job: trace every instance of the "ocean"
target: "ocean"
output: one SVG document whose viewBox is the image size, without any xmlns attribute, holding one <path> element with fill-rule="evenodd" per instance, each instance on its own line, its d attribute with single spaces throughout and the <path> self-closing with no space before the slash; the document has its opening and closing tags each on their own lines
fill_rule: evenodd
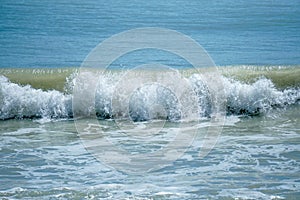
<svg viewBox="0 0 300 200">
<path fill-rule="evenodd" d="M 17 2 L 2 0 L 0 11 L 0 199 L 272 199 L 300 199 L 300 49 L 300 2 L 295 0 L 289 1 L 188 1 L 113 1 L 39 1 L 33 0 Z"/>
</svg>

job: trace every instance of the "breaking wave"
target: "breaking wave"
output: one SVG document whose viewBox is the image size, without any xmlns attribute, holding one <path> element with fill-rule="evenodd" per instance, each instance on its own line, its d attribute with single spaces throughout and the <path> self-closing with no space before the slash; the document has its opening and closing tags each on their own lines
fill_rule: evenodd
<svg viewBox="0 0 300 200">
<path fill-rule="evenodd" d="M 64 91 L 35 89 L 30 85 L 17 84 L 11 81 L 5 75 L 0 75 L 0 119 L 25 118 L 73 118 L 72 103 L 72 89 L 76 83 L 76 72 L 73 73 L 68 75 Z M 252 81 L 247 82 L 238 80 L 233 76 L 225 76 L 221 76 L 225 92 L 227 112 L 228 115 L 256 115 L 263 114 L 274 108 L 284 108 L 289 105 L 298 104 L 300 99 L 300 90 L 298 86 L 278 88 L 268 76 L 261 76 Z M 171 91 L 157 84 L 151 84 L 135 90 L 131 95 L 128 107 L 128 113 L 120 113 L 125 117 L 129 117 L 135 121 L 141 121 L 153 119 L 162 119 L 177 120 L 183 117 L 181 114 L 184 107 L 180 106 L 176 97 Z M 96 113 L 99 118 L 114 118 L 114 114 L 112 111 L 112 100 L 117 82 L 122 73 L 108 73 L 100 77 L 100 83 L 96 89 L 95 98 L 95 109 Z M 211 95 L 200 74 L 195 73 L 191 73 L 186 76 L 187 80 L 197 97 L 200 111 L 200 117 L 209 117 L 212 111 Z"/>
</svg>

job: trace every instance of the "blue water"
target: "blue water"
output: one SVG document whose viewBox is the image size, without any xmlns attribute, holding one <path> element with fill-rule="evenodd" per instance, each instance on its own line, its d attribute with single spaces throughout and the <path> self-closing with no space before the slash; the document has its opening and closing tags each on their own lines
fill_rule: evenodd
<svg viewBox="0 0 300 200">
<path fill-rule="evenodd" d="M 300 64 L 300 1 L 296 0 L 285 1 L 279 0 L 240 1 L 236 0 L 230 2 L 219 0 L 214 2 L 198 0 L 186 1 L 179 0 L 175 1 L 158 0 L 150 1 L 94 1 L 90 0 L 82 1 L 76 0 L 72 1 L 62 0 L 58 1 L 48 0 L 43 1 L 35 0 L 19 1 L 1 0 L 0 13 L 0 67 L 37 67 L 54 67 L 79 66 L 92 48 L 105 39 L 122 31 L 139 27 L 159 27 L 173 29 L 183 33 L 191 37 L 201 44 L 209 53 L 217 65 L 258 64 Z"/>
</svg>

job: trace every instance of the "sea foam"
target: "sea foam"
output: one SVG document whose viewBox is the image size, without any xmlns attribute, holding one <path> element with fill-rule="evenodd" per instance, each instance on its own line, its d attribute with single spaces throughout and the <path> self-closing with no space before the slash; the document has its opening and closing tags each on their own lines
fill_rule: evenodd
<svg viewBox="0 0 300 200">
<path fill-rule="evenodd" d="M 118 79 L 123 75 L 120 73 L 110 73 L 98 76 L 98 82 L 95 93 L 95 112 L 99 118 L 114 118 L 115 115 L 113 106 L 129 108 L 126 110 L 118 109 L 123 118 L 130 118 L 135 121 L 141 121 L 153 119 L 161 119 L 178 120 L 184 118 L 183 111 L 185 108 L 181 106 L 176 95 L 169 89 L 158 84 L 149 84 L 143 87 L 137 89 L 131 94 L 129 102 L 124 102 L 125 105 L 112 105 L 112 99 L 116 97 L 115 89 L 118 83 Z M 12 82 L 4 76 L 0 76 L 0 119 L 23 118 L 69 118 L 73 117 L 72 102 L 73 98 L 72 89 L 76 83 L 76 76 L 73 74 L 69 79 L 67 87 L 69 91 L 64 93 L 56 90 L 47 90 L 35 89 L 28 85 L 20 85 Z M 274 108 L 284 108 L 289 105 L 298 103 L 300 98 L 300 92 L 299 88 L 288 88 L 280 90 L 275 87 L 271 80 L 262 77 L 251 83 L 246 83 L 226 77 L 221 76 L 225 95 L 227 114 L 240 115 L 253 115 L 262 114 Z M 211 92 L 200 74 L 193 74 L 186 78 L 198 100 L 199 117 L 209 117 L 212 112 L 212 103 Z M 86 109 L 83 104 L 82 110 Z M 184 98 L 189 98 L 189 95 Z"/>
</svg>

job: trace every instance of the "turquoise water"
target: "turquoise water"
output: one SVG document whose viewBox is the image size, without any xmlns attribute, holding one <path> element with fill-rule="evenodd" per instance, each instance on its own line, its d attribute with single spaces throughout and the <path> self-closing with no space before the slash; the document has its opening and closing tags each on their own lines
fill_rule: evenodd
<svg viewBox="0 0 300 200">
<path fill-rule="evenodd" d="M 299 69 L 300 57 L 300 1 L 212 1 L 149 1 L 145 2 L 133 1 L 96 2 L 92 1 L 15 1 L 2 0 L 0 8 L 0 88 L 0 198 L 7 199 L 264 199 L 300 199 L 300 192 L 300 103 L 300 73 Z M 133 52 L 114 61 L 111 66 L 116 69 L 130 68 L 145 63 L 162 63 L 178 69 L 171 72 L 185 76 L 179 81 L 164 71 L 136 71 L 134 78 L 146 77 L 155 78 L 160 77 L 167 83 L 172 83 L 168 89 L 162 85 L 149 83 L 134 90 L 128 101 L 120 101 L 124 97 L 115 92 L 115 88 L 121 88 L 118 92 L 128 91 L 136 86 L 135 79 L 126 80 L 126 71 L 119 70 L 99 75 L 98 79 L 88 76 L 88 80 L 96 84 L 95 91 L 85 87 L 81 97 L 76 91 L 82 83 L 78 78 L 78 68 L 91 50 L 100 42 L 114 34 L 133 28 L 150 26 L 174 29 L 192 37 L 204 47 L 219 67 L 220 75 L 205 68 L 197 72 L 182 58 L 166 52 L 150 50 Z M 223 85 L 221 92 L 224 111 L 220 124 L 214 110 L 214 98 L 218 99 L 220 94 L 208 86 L 206 77 L 217 76 Z M 94 98 L 94 111 L 83 102 L 90 97 Z M 191 87 L 192 95 L 184 90 L 187 85 Z M 81 115 L 89 117 L 73 119 L 76 113 Z M 200 156 L 208 148 L 207 156 Z M 160 157 L 156 152 L 166 153 Z M 196 113 L 196 118 L 188 118 Z"/>
</svg>

